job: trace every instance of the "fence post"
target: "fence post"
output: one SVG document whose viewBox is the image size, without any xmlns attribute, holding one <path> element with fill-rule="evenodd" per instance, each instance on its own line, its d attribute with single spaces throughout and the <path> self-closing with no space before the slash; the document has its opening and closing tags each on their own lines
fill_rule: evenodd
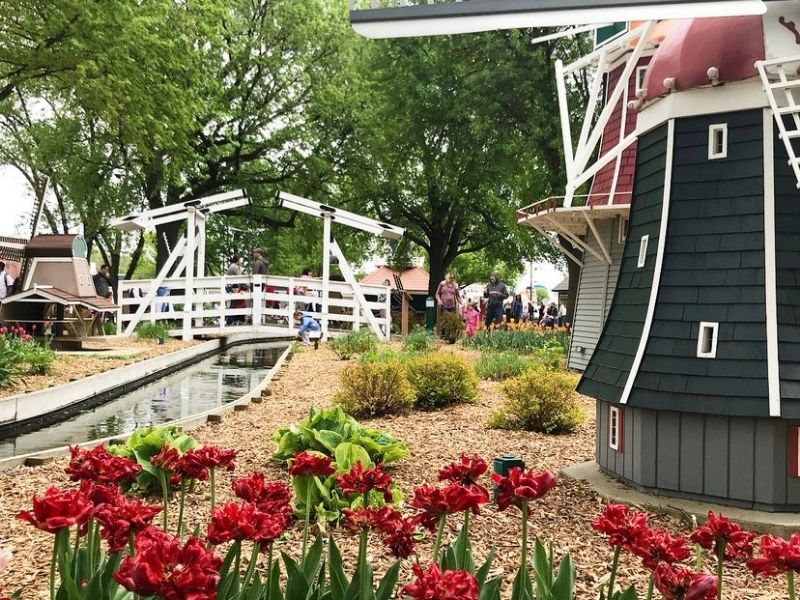
<svg viewBox="0 0 800 600">
<path fill-rule="evenodd" d="M 220 295 L 219 310 L 219 325 L 220 329 L 224 329 L 226 325 L 226 318 L 227 300 L 226 296 L 227 292 L 226 285 L 226 278 L 224 274 L 220 280 L 220 284 L 219 291 Z"/>
<path fill-rule="evenodd" d="M 294 330 L 295 294 L 295 285 L 294 278 L 290 277 L 288 285 L 288 313 L 287 324 L 289 332 L 293 334 Z"/>
<path fill-rule="evenodd" d="M 254 331 L 261 327 L 262 322 L 263 306 L 263 287 L 264 277 L 261 275 L 254 275 L 251 287 L 252 291 L 252 324 Z"/>
</svg>

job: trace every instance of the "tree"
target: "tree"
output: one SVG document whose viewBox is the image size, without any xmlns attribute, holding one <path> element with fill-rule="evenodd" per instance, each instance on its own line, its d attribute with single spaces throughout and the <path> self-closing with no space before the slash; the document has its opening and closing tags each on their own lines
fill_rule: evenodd
<svg viewBox="0 0 800 600">
<path fill-rule="evenodd" d="M 514 209 L 563 188 L 563 165 L 552 63 L 555 57 L 574 50 L 572 41 L 532 46 L 530 40 L 540 32 L 533 30 L 514 30 L 466 36 L 369 42 L 363 52 L 362 75 L 366 80 L 358 98 L 360 110 L 356 117 L 357 135 L 347 167 L 347 189 L 353 202 L 362 202 L 383 219 L 406 228 L 406 236 L 429 254 L 431 294 L 452 262 L 459 256 L 481 251 L 489 262 L 529 260 L 550 251 L 545 240 L 517 226 Z"/>
</svg>

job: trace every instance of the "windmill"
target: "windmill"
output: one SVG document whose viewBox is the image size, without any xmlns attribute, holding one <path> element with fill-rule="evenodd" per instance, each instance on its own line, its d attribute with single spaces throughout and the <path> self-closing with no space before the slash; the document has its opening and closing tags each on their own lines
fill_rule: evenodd
<svg viewBox="0 0 800 600">
<path fill-rule="evenodd" d="M 545 199 L 520 211 L 519 222 L 565 237 L 581 250 L 582 270 L 571 359 L 581 350 L 584 373 L 578 390 L 597 400 L 597 462 L 601 470 L 644 490 L 772 511 L 796 511 L 800 506 L 800 291 L 800 159 L 800 6 L 796 1 L 674 2 L 588 0 L 431 2 L 365 2 L 352 4 L 353 29 L 370 37 L 430 35 L 502 28 L 594 23 L 609 20 L 649 20 L 618 34 L 572 65 L 556 65 L 568 180 L 563 197 Z M 570 132 L 563 75 L 581 67 L 595 70 L 592 92 L 598 100 L 605 86 L 600 114 L 588 105 L 581 132 Z M 576 192 L 582 183 L 591 184 L 587 197 Z M 582 317 L 586 339 L 579 338 Z"/>
</svg>

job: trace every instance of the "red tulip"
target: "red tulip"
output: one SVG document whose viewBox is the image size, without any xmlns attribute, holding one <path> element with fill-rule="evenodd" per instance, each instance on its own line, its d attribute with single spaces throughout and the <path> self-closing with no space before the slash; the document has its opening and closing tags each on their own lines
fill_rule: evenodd
<svg viewBox="0 0 800 600">
<path fill-rule="evenodd" d="M 385 535 L 382 541 L 393 557 L 400 558 L 406 558 L 414 554 L 415 550 L 415 537 L 416 530 L 419 524 L 419 519 L 413 518 L 402 518 L 392 522 L 390 531 L 384 530 Z"/>
<path fill-rule="evenodd" d="M 187 455 L 191 454 L 195 460 L 202 463 L 208 468 L 218 469 L 223 468 L 228 471 L 235 471 L 235 459 L 238 451 L 231 449 L 227 450 L 214 446 L 205 446 L 199 449 L 187 451 Z"/>
<path fill-rule="evenodd" d="M 332 466 L 332 458 L 319 454 L 306 451 L 304 452 L 295 454 L 289 469 L 289 474 L 293 476 L 305 476 L 312 475 L 322 477 L 326 477 L 334 473 L 335 469 Z"/>
<path fill-rule="evenodd" d="M 71 460 L 65 471 L 72 481 L 86 480 L 101 484 L 117 484 L 123 482 L 133 482 L 142 469 L 137 463 L 127 458 L 110 454 L 102 444 L 90 450 L 83 450 L 76 446 L 70 446 Z"/>
<path fill-rule="evenodd" d="M 508 476 L 504 477 L 496 473 L 492 474 L 492 479 L 497 487 L 497 498 L 498 508 L 502 511 L 512 505 L 521 506 L 521 502 L 537 499 L 543 496 L 556 485 L 556 480 L 553 474 L 547 470 L 536 473 L 532 470 L 525 471 L 518 467 L 514 467 L 509 470 Z"/>
<path fill-rule="evenodd" d="M 121 552 L 131 539 L 131 534 L 140 532 L 147 528 L 153 519 L 162 509 L 162 505 L 148 505 L 139 500 L 135 500 L 120 496 L 115 503 L 107 503 L 100 506 L 95 512 L 94 517 L 103 527 L 101 531 L 101 537 L 107 541 L 111 552 Z"/>
<path fill-rule="evenodd" d="M 219 570 L 223 561 L 199 539 L 192 537 L 182 547 L 177 539 L 151 526 L 139 534 L 134 543 L 134 555 L 126 557 L 114 577 L 117 582 L 128 590 L 141 595 L 149 596 L 154 595 L 169 600 L 214 600 L 220 579 Z"/>
<path fill-rule="evenodd" d="M 717 516 L 709 510 L 706 523 L 696 529 L 690 536 L 691 540 L 707 550 L 712 550 L 717 554 L 717 549 L 721 543 L 725 544 L 724 558 L 728 560 L 752 557 L 754 533 L 745 531 L 737 524 L 722 516 Z"/>
<path fill-rule="evenodd" d="M 431 563 L 428 568 L 427 572 L 418 564 L 413 565 L 413 571 L 416 577 L 415 581 L 403 587 L 401 594 L 408 596 L 416 600 L 477 600 L 478 596 L 477 582 L 474 576 L 463 570 L 450 570 L 442 572 L 437 564 Z"/>
<path fill-rule="evenodd" d="M 401 519 L 400 513 L 391 507 L 373 508 L 375 507 L 366 508 L 360 507 L 356 509 L 343 509 L 342 513 L 345 518 L 343 524 L 344 528 L 353 533 L 358 533 L 363 529 L 376 529 L 385 533 L 394 531 L 395 527 L 394 523 Z"/>
<path fill-rule="evenodd" d="M 291 514 L 283 513 L 269 513 L 257 511 L 255 518 L 255 530 L 253 540 L 260 545 L 260 549 L 263 553 L 268 550 L 272 543 L 284 533 L 292 522 L 293 518 Z"/>
<path fill-rule="evenodd" d="M 94 507 L 84 493 L 79 490 L 72 490 L 62 491 L 57 488 L 53 487 L 47 490 L 44 496 L 39 498 L 34 494 L 33 501 L 33 514 L 27 511 L 20 512 L 17 517 L 32 524 L 39 529 L 52 533 L 56 533 L 63 528 L 75 525 L 83 525 L 91 518 Z"/>
<path fill-rule="evenodd" d="M 436 529 L 439 519 L 444 515 L 459 513 L 471 509 L 476 515 L 479 511 L 478 506 L 487 501 L 489 497 L 484 497 L 478 486 L 464 486 L 454 482 L 443 488 L 439 488 L 425 484 L 414 489 L 414 498 L 410 501 L 410 505 L 425 512 L 419 518 L 420 524 L 432 531 Z"/>
<path fill-rule="evenodd" d="M 262 473 L 253 472 L 245 476 L 233 479 L 231 486 L 236 496 L 247 502 L 253 502 L 260 511 L 270 513 L 291 513 L 292 491 L 284 482 L 267 482 Z"/>
<path fill-rule="evenodd" d="M 478 480 L 488 469 L 488 465 L 483 458 L 478 455 L 467 455 L 462 453 L 459 461 L 455 461 L 447 465 L 439 471 L 439 481 L 449 481 L 469 485 L 475 484 Z"/>
<path fill-rule="evenodd" d="M 746 566 L 756 575 L 773 576 L 791 571 L 800 572 L 800 534 L 793 534 L 789 540 L 783 538 L 765 535 L 760 538 L 760 556 L 748 561 Z"/>
<path fill-rule="evenodd" d="M 717 595 L 717 579 L 713 576 L 694 572 L 686 569 L 664 564 L 660 564 L 655 571 L 654 579 L 655 587 L 659 590 L 666 600 L 715 600 Z"/>
<path fill-rule="evenodd" d="M 673 537 L 667 531 L 645 528 L 639 538 L 631 549 L 634 554 L 643 559 L 643 564 L 653 571 L 661 562 L 671 564 L 685 560 L 691 555 L 691 550 L 686 545 L 686 537 L 681 535 Z"/>
<path fill-rule="evenodd" d="M 234 540 L 244 540 L 253 539 L 255 531 L 255 514 L 257 510 L 254 504 L 247 502 L 242 504 L 230 503 L 217 507 L 213 511 L 208 527 L 207 539 L 213 544 L 218 545 Z"/>
<path fill-rule="evenodd" d="M 181 456 L 175 467 L 175 471 L 184 479 L 191 479 L 201 481 L 205 481 L 209 479 L 209 467 L 206 461 L 205 455 L 199 450 L 190 450 Z"/>
<path fill-rule="evenodd" d="M 390 503 L 393 498 L 391 488 L 392 482 L 390 476 L 382 471 L 381 465 L 366 470 L 360 462 L 356 462 L 352 467 L 349 473 L 339 475 L 337 479 L 339 485 L 343 493 L 347 496 L 356 494 L 363 495 L 373 490 L 376 490 L 383 493 L 385 502 Z"/>
<path fill-rule="evenodd" d="M 95 484 L 87 480 L 82 480 L 80 484 L 80 490 L 88 499 L 96 509 L 102 505 L 107 504 L 113 504 L 117 502 L 121 495 L 119 487 Z"/>
<path fill-rule="evenodd" d="M 627 505 L 610 503 L 605 508 L 602 514 L 592 522 L 592 527 L 597 531 L 609 535 L 609 542 L 612 547 L 618 547 L 632 551 L 633 547 L 637 544 L 642 533 L 647 530 L 647 513 L 632 511 Z"/>
<path fill-rule="evenodd" d="M 161 451 L 150 458 L 150 461 L 152 465 L 163 470 L 172 472 L 176 471 L 180 462 L 181 456 L 177 449 L 171 446 L 166 445 L 162 447 Z"/>
</svg>

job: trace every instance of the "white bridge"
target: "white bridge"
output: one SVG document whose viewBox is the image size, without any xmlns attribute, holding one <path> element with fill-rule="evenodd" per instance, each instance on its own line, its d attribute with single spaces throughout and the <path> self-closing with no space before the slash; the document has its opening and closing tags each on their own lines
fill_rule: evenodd
<svg viewBox="0 0 800 600">
<path fill-rule="evenodd" d="M 322 324 L 322 330 L 334 336 L 337 332 L 369 327 L 382 339 L 387 339 L 391 328 L 390 305 L 391 288 L 384 286 L 358 284 L 358 290 L 364 299 L 363 305 L 349 283 L 329 281 L 328 311 L 322 312 L 323 280 L 318 278 L 304 279 L 289 277 L 256 275 L 233 277 L 194 277 L 192 289 L 187 291 L 185 278 L 164 278 L 153 292 L 152 299 L 145 303 L 155 280 L 122 280 L 117 288 L 120 308 L 117 318 L 118 334 L 130 332 L 137 323 L 158 322 L 164 323 L 171 335 L 189 339 L 195 336 L 250 332 L 278 335 L 294 335 L 298 329 L 293 315 L 296 310 L 307 311 Z M 143 297 L 134 297 L 133 293 L 140 290 Z M 242 291 L 234 292 L 234 284 L 238 284 Z M 160 296 L 158 288 L 169 294 Z"/>
<path fill-rule="evenodd" d="M 332 234 L 332 222 L 391 239 L 399 239 L 405 231 L 398 227 L 284 192 L 278 196 L 280 207 L 323 219 L 322 275 L 321 279 L 262 275 L 227 277 L 208 277 L 205 270 L 205 226 L 208 215 L 247 205 L 249 201 L 243 191 L 237 190 L 125 216 L 113 221 L 111 225 L 126 232 L 171 222 L 185 221 L 185 233 L 179 239 L 155 279 L 120 281 L 117 290 L 118 309 L 117 334 L 131 335 L 140 322 L 165 322 L 171 335 L 179 335 L 186 340 L 201 335 L 233 333 L 242 331 L 289 335 L 296 333 L 295 310 L 307 311 L 320 322 L 323 339 L 335 331 L 354 330 L 367 325 L 380 339 L 388 339 L 391 333 L 390 290 L 388 286 L 362 285 L 356 281 L 354 273 Z M 335 259 L 344 281 L 333 281 L 330 276 L 331 258 Z"/>
</svg>

